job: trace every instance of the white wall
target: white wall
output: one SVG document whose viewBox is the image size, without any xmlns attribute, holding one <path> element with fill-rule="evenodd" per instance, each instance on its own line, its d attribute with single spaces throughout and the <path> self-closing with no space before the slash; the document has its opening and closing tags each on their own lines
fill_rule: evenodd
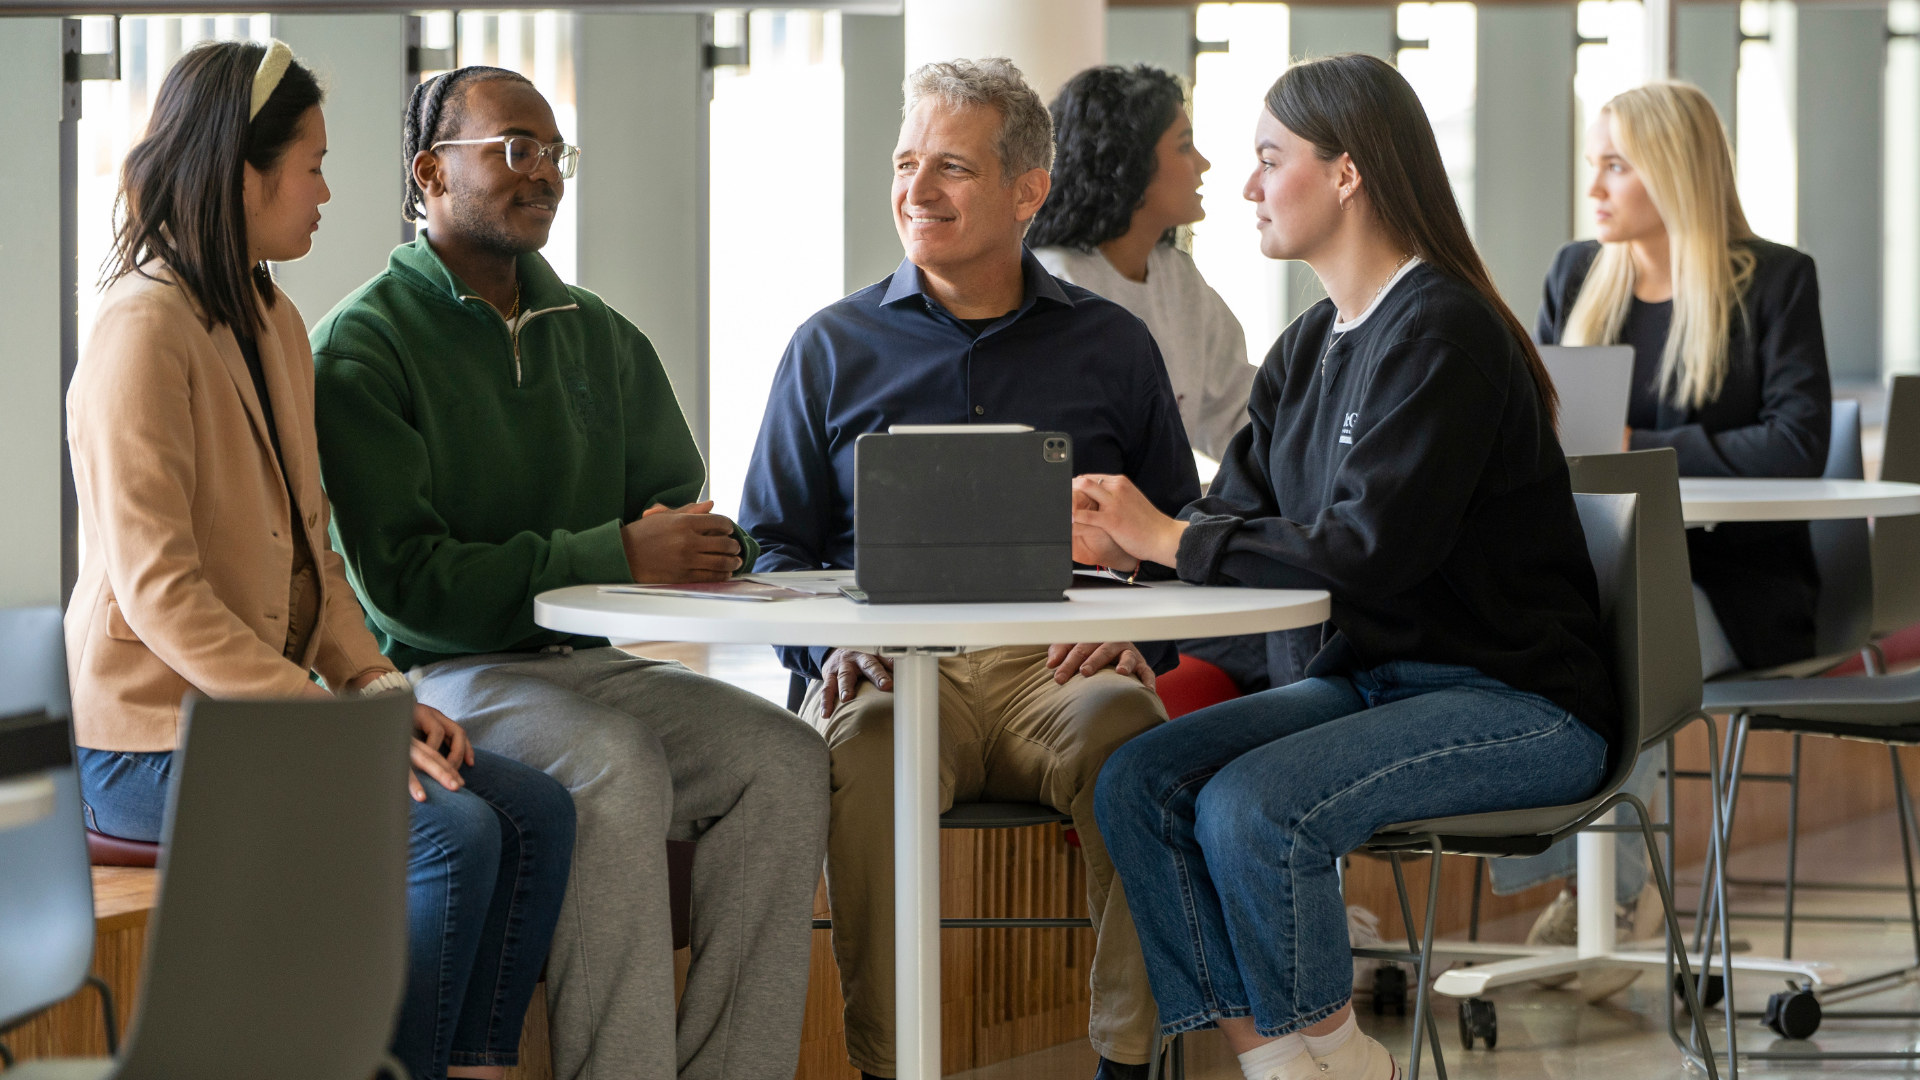
<svg viewBox="0 0 1920 1080">
<path fill-rule="evenodd" d="M 323 167 L 333 199 L 322 209 L 322 224 L 307 258 L 276 267 L 276 275 L 310 327 L 318 322 L 333 306 L 385 268 L 391 250 L 402 241 L 402 117 L 407 98 L 403 16 L 377 13 L 373 15 L 275 15 L 272 29 L 319 78 L 327 93 L 324 111 L 328 120 L 328 153 Z"/>
<path fill-rule="evenodd" d="M 1678 4 L 1675 50 L 1676 77 L 1697 85 L 1709 96 L 1731 133 L 1735 118 L 1736 87 L 1739 61 L 1739 4 L 1731 2 L 1693 2 Z"/>
<path fill-rule="evenodd" d="M 844 292 L 851 293 L 890 275 L 904 256 L 891 211 L 892 157 L 900 126 L 905 63 L 904 16 L 841 15 L 842 64 L 844 73 L 843 272 Z"/>
<path fill-rule="evenodd" d="M 1884 4 L 1858 5 L 1841 2 L 1800 4 L 1792 48 L 1794 129 L 1798 148 L 1798 246 L 1817 261 L 1822 315 L 1831 373 L 1836 382 L 1878 380 L 1880 370 L 1882 279 L 1881 119 L 1886 22 Z"/>
<path fill-rule="evenodd" d="M 1194 74 L 1192 46 L 1193 32 L 1193 10 L 1185 6 L 1110 7 L 1106 14 L 1107 63 L 1127 66 L 1146 64 L 1191 79 Z"/>
<path fill-rule="evenodd" d="M 0 607 L 60 604 L 60 338 L 59 141 L 61 74 L 59 19 L 0 19 L 0 101 L 4 101 L 10 130 L 8 152 L 0 157 L 0 204 L 8 207 L 0 233 L 0 325 L 6 326 L 4 347 L 0 347 L 0 467 Z"/>
<path fill-rule="evenodd" d="M 581 14 L 576 84 L 585 181 L 573 196 L 579 199 L 578 275 L 582 286 L 595 292 L 647 334 L 659 354 L 703 455 L 707 449 L 708 407 L 704 272 L 705 98 L 700 16 L 684 14 Z"/>
<path fill-rule="evenodd" d="M 1475 240 L 1503 296 L 1525 324 L 1531 326 L 1553 253 L 1572 236 L 1573 65 L 1574 8 L 1570 5 L 1485 4 L 1477 10 L 1477 85 L 1474 130 L 1476 152 L 1474 202 Z"/>
</svg>

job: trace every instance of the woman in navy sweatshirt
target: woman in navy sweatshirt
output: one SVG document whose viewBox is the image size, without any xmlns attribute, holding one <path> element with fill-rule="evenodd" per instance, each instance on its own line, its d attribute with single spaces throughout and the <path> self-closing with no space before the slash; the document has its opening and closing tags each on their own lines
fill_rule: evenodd
<svg viewBox="0 0 1920 1080">
<path fill-rule="evenodd" d="M 1250 425 L 1234 438 L 1209 495 L 1170 519 L 1118 476 L 1084 476 L 1076 481 L 1076 557 L 1121 569 L 1154 563 L 1195 584 L 1328 589 L 1333 599 L 1330 632 L 1303 681 L 1196 712 L 1135 738 L 1110 759 L 1099 780 L 1095 808 L 1129 896 L 1165 1031 L 1222 1027 L 1249 1078 L 1389 1080 L 1397 1070 L 1386 1050 L 1354 1028 L 1346 919 L 1335 863 L 1387 823 L 1448 815 L 1562 804 L 1588 796 L 1601 784 L 1618 713 L 1598 615 L 1597 587 L 1554 428 L 1555 392 L 1522 325 L 1497 295 L 1455 205 L 1431 128 L 1413 90 L 1391 65 L 1367 55 L 1343 55 L 1293 66 L 1270 90 L 1255 133 L 1259 161 L 1246 186 L 1267 257 L 1307 261 L 1330 294 L 1291 325 L 1269 353 L 1251 394 Z"/>
</svg>

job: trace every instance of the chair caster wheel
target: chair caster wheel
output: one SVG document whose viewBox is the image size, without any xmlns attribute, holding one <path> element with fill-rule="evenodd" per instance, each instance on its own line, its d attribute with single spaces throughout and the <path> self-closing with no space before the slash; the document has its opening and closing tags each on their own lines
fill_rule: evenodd
<svg viewBox="0 0 1920 1080">
<path fill-rule="evenodd" d="M 1405 1017 L 1407 1013 L 1408 980 L 1405 970 L 1397 964 L 1385 964 L 1375 969 L 1372 999 L 1372 1010 L 1375 1016 L 1384 1016 L 1389 1008 L 1397 1017 Z"/>
<path fill-rule="evenodd" d="M 1823 1017 L 1821 1005 L 1811 990 L 1796 987 L 1786 991 L 1774 993 L 1769 997 L 1763 1016 L 1763 1023 L 1782 1037 L 1795 1040 L 1808 1039 L 1818 1031 Z"/>
<path fill-rule="evenodd" d="M 1725 997 L 1725 983 L 1722 975 L 1708 975 L 1703 985 L 1696 974 L 1695 986 L 1702 1008 L 1710 1008 L 1720 1003 Z M 1684 993 L 1681 975 L 1675 973 L 1672 986 L 1673 993 L 1684 1001 Z"/>
<path fill-rule="evenodd" d="M 1465 1049 L 1473 1050 L 1476 1039 L 1484 1042 L 1486 1049 L 1491 1050 L 1495 1048 L 1498 1039 L 1497 1016 L 1494 1001 L 1478 997 L 1461 1000 L 1459 1007 L 1459 1024 L 1462 1043 Z"/>
</svg>

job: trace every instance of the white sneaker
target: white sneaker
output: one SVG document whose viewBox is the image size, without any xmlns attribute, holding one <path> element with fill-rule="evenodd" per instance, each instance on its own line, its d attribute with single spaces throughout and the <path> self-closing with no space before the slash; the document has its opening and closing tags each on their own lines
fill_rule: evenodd
<svg viewBox="0 0 1920 1080">
<path fill-rule="evenodd" d="M 1575 947 L 1578 943 L 1578 923 L 1577 902 L 1571 891 L 1564 889 L 1541 913 L 1527 935 L 1526 945 L 1533 946 Z M 1536 985 L 1546 988 L 1556 988 L 1571 982 L 1576 976 L 1568 974 L 1534 980 Z"/>
<path fill-rule="evenodd" d="M 1397 1064 L 1384 1046 L 1368 1035 L 1357 1031 L 1341 1048 L 1324 1058 L 1312 1059 L 1317 1066 L 1317 1072 L 1312 1074 L 1322 1080 L 1399 1080 L 1401 1074 Z"/>
<path fill-rule="evenodd" d="M 1350 948 L 1382 948 L 1386 945 L 1379 933 L 1379 916 L 1361 905 L 1348 905 L 1347 910 Z M 1355 995 L 1371 998 L 1374 984 L 1374 971 L 1394 962 L 1370 958 L 1353 957 L 1353 987 Z"/>
</svg>

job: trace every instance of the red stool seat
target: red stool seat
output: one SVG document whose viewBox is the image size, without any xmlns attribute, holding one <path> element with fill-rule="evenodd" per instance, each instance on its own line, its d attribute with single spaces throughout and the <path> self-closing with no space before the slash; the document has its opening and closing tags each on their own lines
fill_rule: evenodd
<svg viewBox="0 0 1920 1080">
<path fill-rule="evenodd" d="M 160 844 L 123 839 L 107 835 L 88 829 L 86 833 L 90 864 L 94 866 L 138 867 L 156 867 Z"/>
<path fill-rule="evenodd" d="M 1208 661 L 1182 653 L 1177 668 L 1156 678 L 1156 688 L 1171 719 L 1242 696 L 1236 684 L 1224 670 Z"/>
</svg>

